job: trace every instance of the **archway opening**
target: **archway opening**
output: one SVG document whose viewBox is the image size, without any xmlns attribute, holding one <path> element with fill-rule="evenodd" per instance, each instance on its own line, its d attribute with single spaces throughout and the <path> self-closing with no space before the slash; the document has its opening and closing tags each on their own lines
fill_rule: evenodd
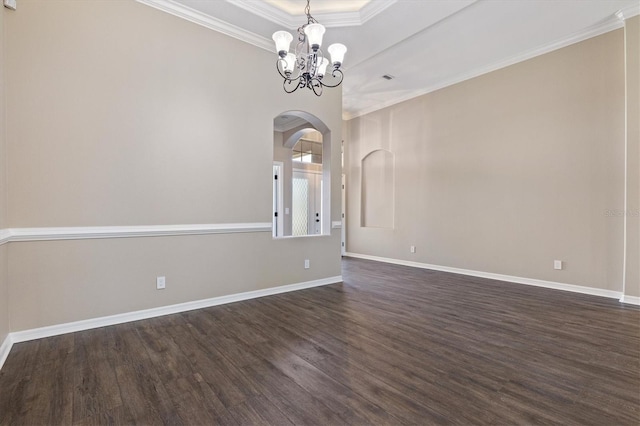
<svg viewBox="0 0 640 426">
<path fill-rule="evenodd" d="M 273 209 L 273 237 L 295 237 L 330 234 L 331 142 L 331 132 L 323 122 L 312 114 L 302 111 L 287 111 L 274 118 L 273 158 L 274 164 Z"/>
</svg>

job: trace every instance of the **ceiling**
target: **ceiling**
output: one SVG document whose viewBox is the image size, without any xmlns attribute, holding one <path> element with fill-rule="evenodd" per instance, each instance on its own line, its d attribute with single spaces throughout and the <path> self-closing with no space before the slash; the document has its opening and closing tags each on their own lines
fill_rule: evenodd
<svg viewBox="0 0 640 426">
<path fill-rule="evenodd" d="M 343 65 L 345 76 L 343 84 L 343 116 L 349 119 L 530 58 L 623 26 L 623 20 L 640 13 L 640 3 L 636 0 L 311 0 L 311 14 L 327 28 L 322 45 L 340 42 L 349 47 Z M 149 5 L 240 39 L 273 52 L 276 60 L 275 49 L 271 37 L 272 32 L 284 29 L 293 32 L 307 21 L 304 17 L 305 0 L 137 0 Z M 383 79 L 383 75 L 393 75 L 393 80 Z"/>
</svg>

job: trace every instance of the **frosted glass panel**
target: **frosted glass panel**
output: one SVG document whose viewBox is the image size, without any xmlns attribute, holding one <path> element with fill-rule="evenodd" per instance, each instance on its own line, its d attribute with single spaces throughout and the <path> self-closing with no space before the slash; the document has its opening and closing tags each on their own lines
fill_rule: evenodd
<svg viewBox="0 0 640 426">
<path fill-rule="evenodd" d="M 305 178 L 293 178 L 292 183 L 292 235 L 295 236 L 308 235 L 308 216 L 309 194 L 309 181 Z"/>
</svg>

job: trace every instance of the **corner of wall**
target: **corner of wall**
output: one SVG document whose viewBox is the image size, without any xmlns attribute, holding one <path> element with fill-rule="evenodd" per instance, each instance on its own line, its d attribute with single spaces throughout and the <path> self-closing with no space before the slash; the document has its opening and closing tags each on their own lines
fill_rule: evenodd
<svg viewBox="0 0 640 426">
<path fill-rule="evenodd" d="M 640 301 L 640 119 L 640 15 L 625 20 L 625 104 L 625 204 L 624 208 L 625 244 L 624 279 L 623 300 Z"/>
<path fill-rule="evenodd" d="M 0 234 L 4 228 L 8 228 L 7 221 L 7 155 L 5 123 L 5 101 L 4 78 L 4 45 L 6 37 L 4 35 L 5 28 L 4 23 L 4 17 L 7 10 L 3 8 L 0 12 L 0 121 Z M 8 274 L 8 244 L 0 244 L 0 367 L 2 366 L 11 347 L 10 332 L 9 303 Z"/>
</svg>

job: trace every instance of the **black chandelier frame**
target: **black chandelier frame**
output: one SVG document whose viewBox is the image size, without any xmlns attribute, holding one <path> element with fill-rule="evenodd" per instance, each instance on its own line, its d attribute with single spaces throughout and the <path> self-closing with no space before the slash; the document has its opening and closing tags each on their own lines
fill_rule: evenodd
<svg viewBox="0 0 640 426">
<path fill-rule="evenodd" d="M 291 72 L 286 70 L 287 63 L 286 59 L 287 55 L 286 51 L 279 52 L 279 57 L 276 62 L 276 67 L 278 72 L 283 78 L 283 88 L 286 93 L 294 93 L 297 89 L 306 87 L 311 90 L 317 96 L 321 96 L 324 87 L 334 88 L 340 85 L 345 77 L 340 67 L 341 63 L 337 62 L 326 67 L 332 66 L 331 77 L 331 81 L 328 82 L 323 78 L 327 75 L 318 75 L 320 66 L 325 57 L 323 52 L 320 47 L 316 45 L 310 46 L 306 39 L 305 28 L 310 24 L 319 23 L 310 15 L 310 7 L 309 0 L 307 0 L 307 5 L 304 10 L 308 20 L 307 23 L 298 28 L 298 42 L 295 49 L 295 63 L 294 67 L 297 72 Z"/>
</svg>

